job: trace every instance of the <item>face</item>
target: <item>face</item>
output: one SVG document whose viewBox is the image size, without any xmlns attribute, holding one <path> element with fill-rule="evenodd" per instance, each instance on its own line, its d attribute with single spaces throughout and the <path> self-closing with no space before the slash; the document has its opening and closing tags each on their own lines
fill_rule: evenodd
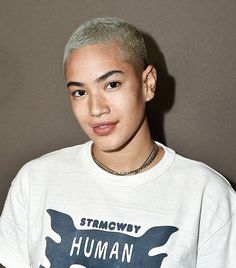
<svg viewBox="0 0 236 268">
<path fill-rule="evenodd" d="M 118 150 L 132 143 L 139 142 L 144 142 L 149 131 L 145 115 L 145 103 L 153 97 L 155 86 L 155 70 L 152 66 L 148 66 L 146 70 L 138 73 L 132 64 L 128 63 L 121 59 L 118 48 L 116 44 L 100 44 L 88 46 L 74 50 L 67 61 L 65 68 L 65 77 L 70 96 L 73 112 L 81 127 L 88 136 L 94 143 L 97 150 L 108 151 Z"/>
</svg>

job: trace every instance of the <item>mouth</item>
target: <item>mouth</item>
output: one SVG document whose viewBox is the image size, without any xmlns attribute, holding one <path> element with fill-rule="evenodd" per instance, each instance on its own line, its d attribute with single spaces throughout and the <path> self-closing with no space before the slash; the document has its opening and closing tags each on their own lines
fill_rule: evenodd
<svg viewBox="0 0 236 268">
<path fill-rule="evenodd" d="M 116 127 L 118 123 L 119 122 L 100 122 L 102 123 L 93 124 L 92 126 L 94 133 L 100 136 L 104 136 L 108 135 L 112 133 Z"/>
</svg>

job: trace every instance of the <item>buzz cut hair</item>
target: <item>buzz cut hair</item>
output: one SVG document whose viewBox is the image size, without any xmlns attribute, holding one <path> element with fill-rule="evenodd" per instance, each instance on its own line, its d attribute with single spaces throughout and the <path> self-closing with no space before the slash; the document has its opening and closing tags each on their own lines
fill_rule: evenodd
<svg viewBox="0 0 236 268">
<path fill-rule="evenodd" d="M 71 54 L 75 49 L 83 47 L 92 45 L 101 44 L 116 43 L 120 51 L 121 58 L 126 62 L 133 64 L 136 70 L 139 71 L 145 69 L 147 64 L 147 53 L 145 43 L 143 38 L 141 34 L 136 27 L 130 24 L 123 20 L 117 18 L 103 17 L 99 17 L 85 22 L 77 28 L 75 32 L 71 36 L 68 41 L 65 47 L 63 59 L 63 65 L 64 67 Z"/>
</svg>

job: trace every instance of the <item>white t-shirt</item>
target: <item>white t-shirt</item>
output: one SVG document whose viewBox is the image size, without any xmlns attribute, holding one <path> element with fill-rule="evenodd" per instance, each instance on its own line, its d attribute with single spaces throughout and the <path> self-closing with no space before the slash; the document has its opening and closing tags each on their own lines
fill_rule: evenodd
<svg viewBox="0 0 236 268">
<path fill-rule="evenodd" d="M 187 159 L 177 154 L 172 150 L 162 145 L 165 151 L 163 159 L 154 167 L 142 173 L 131 176 L 114 176 L 104 171 L 95 164 L 91 156 L 91 141 L 85 144 L 63 149 L 46 155 L 28 163 L 22 168 L 14 180 L 10 189 L 0 221 L 0 263 L 9 268 L 74 268 L 78 267 L 95 268 L 227 268 L 236 268 L 236 195 L 228 182 L 219 174 L 202 163 Z"/>
</svg>

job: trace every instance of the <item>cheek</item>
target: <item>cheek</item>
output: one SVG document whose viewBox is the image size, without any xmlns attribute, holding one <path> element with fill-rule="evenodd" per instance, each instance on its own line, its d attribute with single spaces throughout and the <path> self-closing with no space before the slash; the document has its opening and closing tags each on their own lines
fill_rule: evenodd
<svg viewBox="0 0 236 268">
<path fill-rule="evenodd" d="M 83 124 L 83 122 L 85 119 L 85 109 L 79 105 L 74 101 L 71 102 L 72 111 L 77 120 L 80 124 Z"/>
<path fill-rule="evenodd" d="M 141 89 L 136 86 L 138 85 L 127 85 L 125 89 L 120 94 L 114 95 L 114 98 L 111 103 L 112 103 L 118 108 L 124 110 L 129 110 L 137 107 L 144 103 L 142 91 Z"/>
<path fill-rule="evenodd" d="M 130 111 L 131 111 L 134 116 L 135 116 L 135 112 L 141 111 L 145 109 L 145 106 L 146 102 L 145 102 L 142 94 L 139 90 L 138 92 L 135 92 L 130 95 L 125 102 L 125 104 L 124 106 Z"/>
<path fill-rule="evenodd" d="M 77 104 L 73 101 L 71 101 L 71 105 L 72 111 L 76 118 L 77 118 L 78 114 L 79 114 L 79 110 L 78 105 L 75 105 Z"/>
</svg>

